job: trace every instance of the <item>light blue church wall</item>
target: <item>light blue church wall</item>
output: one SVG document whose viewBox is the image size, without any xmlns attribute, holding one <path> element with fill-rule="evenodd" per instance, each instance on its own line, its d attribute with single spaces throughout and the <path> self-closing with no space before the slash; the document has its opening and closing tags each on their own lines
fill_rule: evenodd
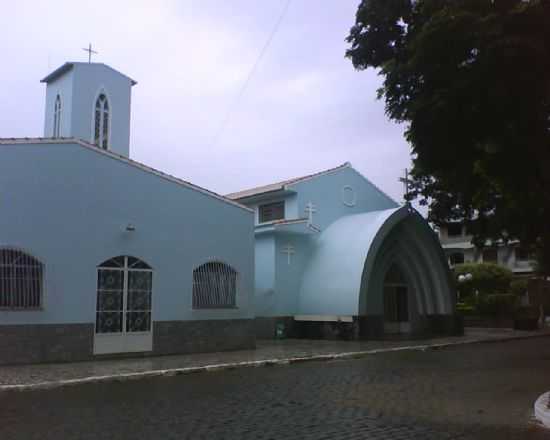
<svg viewBox="0 0 550 440">
<path fill-rule="evenodd" d="M 261 234 L 256 236 L 255 245 L 255 308 L 257 316 L 268 316 L 276 310 L 278 297 L 275 293 L 275 273 L 276 269 L 275 265 L 276 245 L 274 234 Z"/>
<path fill-rule="evenodd" d="M 61 74 L 55 75 L 50 79 L 46 78 L 42 81 L 47 82 L 44 137 L 53 137 L 53 123 L 54 105 L 57 94 L 61 96 L 62 108 L 61 137 L 74 137 L 94 144 L 94 125 L 95 105 L 98 97 L 102 92 L 107 96 L 109 105 L 109 150 L 129 158 L 131 88 L 134 83 L 130 78 L 101 63 L 68 63 L 57 70 L 64 69 Z"/>
<path fill-rule="evenodd" d="M 310 256 L 311 240 L 310 236 L 302 234 L 291 234 L 281 233 L 276 236 L 277 249 L 276 256 L 276 288 L 275 293 L 277 297 L 277 307 L 270 311 L 269 316 L 284 316 L 293 315 L 297 313 L 300 286 L 304 268 Z M 291 245 L 295 251 L 290 257 L 290 265 L 288 255 L 283 251 L 286 245 Z"/>
<path fill-rule="evenodd" d="M 59 94 L 61 102 L 61 110 L 60 137 L 71 137 L 73 89 L 73 72 L 70 71 L 53 82 L 46 87 L 45 113 L 44 126 L 44 137 L 54 137 L 54 112 L 56 98 Z M 85 139 L 90 141 L 90 134 L 88 134 Z"/>
<path fill-rule="evenodd" d="M 91 323 L 95 322 L 97 277 L 97 266 L 107 259 L 120 255 L 130 255 L 143 260 L 153 268 L 153 321 L 253 318 L 254 256 L 253 213 L 240 206 L 168 180 L 106 153 L 74 143 L 31 144 L 0 145 L 0 201 L 3 214 L 0 218 L 0 246 L 10 246 L 22 249 L 39 259 L 45 266 L 43 309 L 36 311 L 0 311 L 0 324 Z M 195 267 L 209 260 L 219 260 L 231 265 L 238 273 L 237 309 L 192 310 L 192 272 Z M 136 227 L 133 233 L 124 229 L 130 223 Z"/>
<path fill-rule="evenodd" d="M 323 230 L 340 217 L 358 213 L 395 208 L 399 205 L 350 166 L 347 166 L 326 174 L 292 184 L 287 187 L 297 192 L 297 210 L 300 217 L 307 217 L 306 206 L 310 201 L 314 204 L 317 212 L 313 214 L 313 224 Z"/>
</svg>

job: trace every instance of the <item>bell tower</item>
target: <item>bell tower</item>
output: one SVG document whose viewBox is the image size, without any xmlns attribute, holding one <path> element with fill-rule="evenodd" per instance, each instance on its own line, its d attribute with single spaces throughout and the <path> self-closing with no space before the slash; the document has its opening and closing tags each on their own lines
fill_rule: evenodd
<svg viewBox="0 0 550 440">
<path fill-rule="evenodd" d="M 95 145 L 100 148 L 128 157 L 129 153 L 131 103 L 131 89 L 137 82 L 103 63 L 67 62 L 40 81 L 46 84 L 46 93 L 44 137 L 74 137 Z"/>
</svg>

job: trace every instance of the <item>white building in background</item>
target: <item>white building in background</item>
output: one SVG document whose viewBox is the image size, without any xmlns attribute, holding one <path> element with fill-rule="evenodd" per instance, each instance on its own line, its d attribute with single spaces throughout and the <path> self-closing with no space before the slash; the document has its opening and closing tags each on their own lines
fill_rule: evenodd
<svg viewBox="0 0 550 440">
<path fill-rule="evenodd" d="M 534 262 L 532 256 L 527 248 L 521 246 L 520 242 L 516 240 L 505 243 L 496 243 L 492 244 L 488 243 L 486 247 L 480 248 L 476 247 L 472 242 L 472 235 L 468 234 L 465 225 L 459 222 L 454 222 L 438 228 L 438 236 L 451 267 L 457 264 L 468 263 L 481 263 L 483 262 L 496 263 L 509 269 L 516 275 L 531 275 L 534 271 Z"/>
</svg>

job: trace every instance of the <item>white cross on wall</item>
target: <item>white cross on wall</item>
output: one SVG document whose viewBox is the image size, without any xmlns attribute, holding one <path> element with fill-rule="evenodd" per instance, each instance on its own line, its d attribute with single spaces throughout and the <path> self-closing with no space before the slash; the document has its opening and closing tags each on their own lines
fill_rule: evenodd
<svg viewBox="0 0 550 440">
<path fill-rule="evenodd" d="M 310 226 L 313 222 L 313 214 L 318 211 L 317 210 L 314 204 L 310 201 L 306 204 L 305 211 L 308 215 L 308 224 L 310 224 Z"/>
<path fill-rule="evenodd" d="M 283 247 L 282 252 L 283 253 L 287 255 L 287 262 L 289 266 L 291 263 L 291 258 L 294 253 L 295 255 L 295 247 L 290 244 L 288 244 Z"/>
</svg>

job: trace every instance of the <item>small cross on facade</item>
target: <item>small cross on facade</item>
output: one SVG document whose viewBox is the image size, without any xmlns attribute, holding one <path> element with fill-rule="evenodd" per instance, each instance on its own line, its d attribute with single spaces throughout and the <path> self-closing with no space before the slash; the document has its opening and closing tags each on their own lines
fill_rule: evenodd
<svg viewBox="0 0 550 440">
<path fill-rule="evenodd" d="M 92 47 L 91 43 L 89 43 L 89 47 L 87 48 L 83 48 L 84 51 L 88 52 L 88 62 L 91 63 L 91 58 L 92 54 L 98 54 L 98 52 L 93 50 Z"/>
<path fill-rule="evenodd" d="M 283 247 L 282 252 L 283 253 L 287 255 L 287 264 L 290 265 L 291 263 L 291 258 L 295 253 L 295 247 L 290 244 L 288 244 Z"/>
<path fill-rule="evenodd" d="M 308 223 L 310 226 L 313 222 L 313 214 L 318 211 L 317 210 L 314 204 L 310 201 L 306 204 L 305 211 L 308 215 Z"/>
</svg>

